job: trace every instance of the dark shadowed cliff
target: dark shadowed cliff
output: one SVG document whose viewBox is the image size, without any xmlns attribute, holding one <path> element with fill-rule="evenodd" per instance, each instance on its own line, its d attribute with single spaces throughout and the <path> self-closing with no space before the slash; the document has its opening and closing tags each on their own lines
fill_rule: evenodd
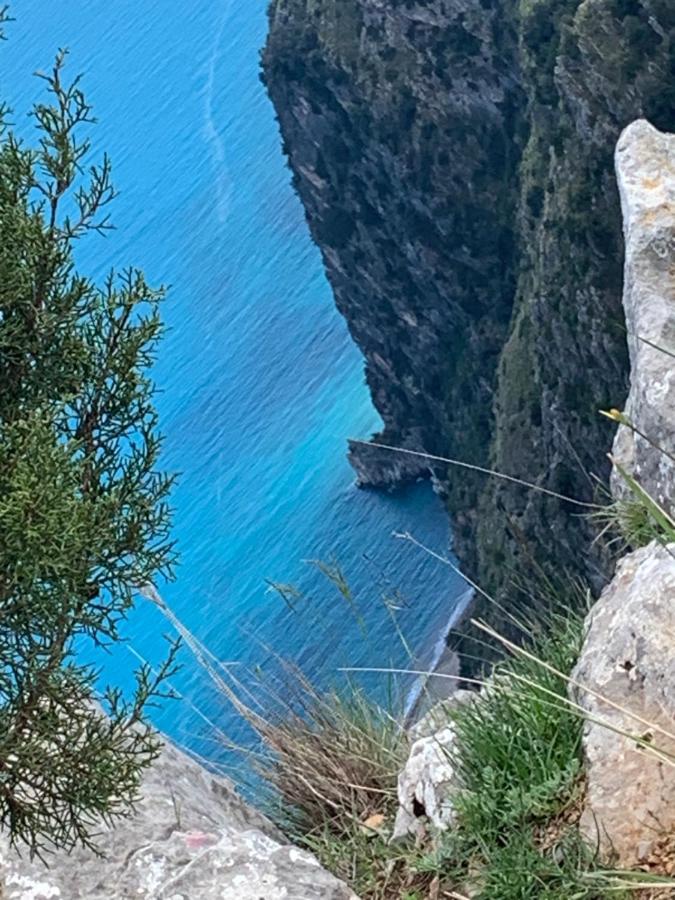
<svg viewBox="0 0 675 900">
<path fill-rule="evenodd" d="M 614 434 L 597 409 L 622 405 L 626 392 L 627 357 L 621 298 L 622 246 L 618 197 L 612 174 L 612 151 L 621 128 L 640 115 L 664 130 L 675 130 L 675 4 L 667 0 L 278 0 L 270 8 L 270 35 L 264 54 L 264 77 L 276 109 L 293 177 L 340 309 L 365 356 L 368 384 L 385 424 L 384 441 L 493 467 L 579 499 L 592 499 L 609 472 L 604 458 Z M 518 487 L 455 470 L 437 473 L 445 484 L 461 559 L 489 590 L 533 557 L 546 565 L 596 576 L 605 564 L 600 549 L 590 549 L 591 527 L 571 506 Z M 391 483 L 418 475 L 421 467 L 413 458 L 354 448 L 353 461 L 363 483 Z"/>
</svg>

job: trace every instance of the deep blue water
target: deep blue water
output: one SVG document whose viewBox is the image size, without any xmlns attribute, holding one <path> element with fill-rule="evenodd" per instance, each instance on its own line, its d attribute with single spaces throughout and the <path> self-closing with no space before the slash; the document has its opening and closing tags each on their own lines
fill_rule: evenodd
<svg viewBox="0 0 675 900">
<path fill-rule="evenodd" d="M 308 674 L 323 683 L 340 680 L 340 665 L 404 665 L 408 662 L 380 594 L 397 586 L 407 599 L 397 618 L 409 643 L 427 658 L 464 587 L 452 571 L 390 534 L 407 528 L 435 549 L 444 552 L 450 542 L 445 514 L 428 485 L 418 485 L 395 496 L 357 491 L 345 455 L 347 436 L 370 434 L 379 424 L 364 385 L 362 361 L 334 307 L 317 249 L 310 242 L 299 202 L 291 189 L 271 106 L 258 79 L 258 52 L 264 41 L 266 0 L 201 0 L 187 5 L 164 0 L 77 0 L 56 4 L 41 0 L 17 1 L 7 43 L 0 46 L 0 88 L 12 104 L 18 129 L 30 133 L 25 113 L 43 90 L 31 72 L 48 67 L 57 47 L 70 47 L 70 72 L 84 72 L 84 86 L 100 122 L 91 132 L 95 147 L 111 154 L 119 196 L 111 210 L 117 230 L 105 239 L 92 237 L 79 249 L 79 261 L 95 272 L 132 263 L 143 267 L 151 282 L 171 285 L 164 313 L 170 328 L 156 370 L 168 468 L 182 472 L 174 497 L 175 531 L 182 559 L 176 582 L 159 588 L 174 611 L 222 660 L 265 665 L 271 650 L 300 663 Z M 175 686 L 228 733 L 238 737 L 239 725 L 186 652 Z M 149 661 L 161 659 L 166 623 L 152 605 L 142 601 L 125 628 L 131 647 Z M 158 725 L 206 755 L 218 752 L 191 705 L 177 701 L 157 712 Z M 335 557 L 350 581 L 367 627 L 365 637 L 347 603 L 304 559 Z M 264 579 L 295 583 L 309 596 L 300 613 L 291 613 Z M 105 674 L 127 685 L 136 660 L 127 649 L 118 649 L 104 665 Z M 385 676 L 374 676 L 370 690 L 384 691 Z"/>
</svg>

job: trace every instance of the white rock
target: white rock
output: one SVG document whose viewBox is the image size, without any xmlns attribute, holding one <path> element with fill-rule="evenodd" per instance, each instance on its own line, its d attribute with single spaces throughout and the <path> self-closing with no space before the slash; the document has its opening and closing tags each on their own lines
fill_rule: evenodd
<svg viewBox="0 0 675 900">
<path fill-rule="evenodd" d="M 634 866 L 658 833 L 675 828 L 675 769 L 673 763 L 641 745 L 640 740 L 667 754 L 675 754 L 675 545 L 668 548 L 653 544 L 625 557 L 588 618 L 588 633 L 573 678 L 591 691 L 575 688 L 572 693 L 589 714 L 584 736 L 588 789 L 582 825 L 590 839 L 615 852 L 621 865 Z M 675 429 L 675 363 L 670 353 L 675 352 L 675 136 L 662 134 L 642 119 L 629 126 L 621 136 L 616 149 L 616 167 L 622 204 L 626 250 L 623 303 L 625 308 L 631 364 L 631 387 L 625 414 L 648 439 L 621 425 L 614 444 L 614 457 L 664 506 L 672 510 L 675 497 L 675 465 L 652 442 L 672 452 Z M 620 497 L 627 492 L 621 478 L 615 472 L 612 490 Z"/>
<path fill-rule="evenodd" d="M 665 548 L 654 543 L 623 558 L 615 576 L 589 615 L 587 638 L 572 679 L 595 693 L 574 688 L 573 695 L 593 719 L 586 724 L 583 744 L 587 764 L 588 790 L 582 826 L 592 842 L 598 841 L 607 850 L 614 849 L 621 865 L 635 865 L 646 843 L 663 831 L 675 829 L 675 765 L 646 750 L 625 734 L 645 738 L 661 751 L 675 755 L 675 555 L 675 545 Z"/>
<path fill-rule="evenodd" d="M 453 824 L 455 816 L 452 798 L 457 788 L 457 781 L 451 755 L 456 733 L 450 724 L 434 734 L 420 738 L 413 743 L 408 760 L 398 779 L 398 793 L 399 807 L 392 836 L 394 840 L 410 834 L 418 834 L 427 820 L 435 829 L 444 830 Z"/>
<path fill-rule="evenodd" d="M 313 856 L 286 843 L 275 827 L 238 797 L 229 781 L 211 774 L 171 745 L 166 745 L 160 758 L 147 775 L 137 813 L 101 835 L 99 843 L 105 855 L 102 859 L 80 848 L 69 856 L 58 852 L 49 859 L 49 867 L 2 847 L 0 855 L 0 897 L 4 900 L 228 900 L 358 900 L 351 890 L 321 868 Z"/>
<path fill-rule="evenodd" d="M 626 319 L 631 366 L 631 387 L 625 411 L 631 422 L 651 440 L 672 452 L 675 433 L 675 360 L 663 350 L 675 353 L 675 136 L 661 133 L 644 120 L 638 120 L 625 129 L 617 144 L 616 167 L 622 205 L 626 251 L 623 300 Z M 614 447 L 614 457 L 627 469 L 664 505 L 671 507 L 675 496 L 675 464 L 625 425 L 619 427 Z M 625 489 L 619 475 L 614 475 L 614 493 L 625 494 Z"/>
<path fill-rule="evenodd" d="M 478 696 L 478 692 L 461 689 L 457 689 L 448 697 L 435 704 L 416 722 L 408 730 L 409 735 L 412 740 L 432 735 L 446 727 L 450 719 L 451 712 L 459 705 L 472 700 Z"/>
</svg>

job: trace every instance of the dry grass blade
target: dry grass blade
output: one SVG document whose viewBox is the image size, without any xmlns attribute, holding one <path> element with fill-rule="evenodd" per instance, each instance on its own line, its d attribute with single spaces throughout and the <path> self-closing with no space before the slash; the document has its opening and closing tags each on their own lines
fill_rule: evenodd
<svg viewBox="0 0 675 900">
<path fill-rule="evenodd" d="M 354 438 L 350 439 L 350 443 L 387 450 L 426 459 L 433 462 L 439 462 L 487 475 L 530 489 L 580 507 L 595 509 L 602 508 L 597 504 L 581 501 L 548 489 L 534 483 L 491 469 L 463 461 L 431 454 L 422 451 L 418 451 L 377 442 Z"/>
<path fill-rule="evenodd" d="M 345 699 L 334 692 L 321 696 L 305 683 L 296 688 L 302 693 L 302 713 L 286 713 L 282 716 L 270 715 L 264 719 L 256 715 L 249 720 L 269 751 L 269 760 L 257 765 L 266 782 L 273 787 L 300 828 L 313 829 L 322 823 L 334 823 L 337 829 L 341 818 L 362 822 L 395 798 L 398 771 L 407 746 L 406 739 L 399 727 L 388 715 L 372 707 L 357 690 Z"/>
<path fill-rule="evenodd" d="M 483 622 L 472 620 L 472 624 L 498 641 L 512 653 L 525 657 L 558 677 L 562 678 L 565 682 L 580 690 L 597 698 L 608 706 L 625 715 L 649 729 L 660 733 L 669 739 L 675 741 L 675 735 L 655 723 L 645 719 L 636 713 L 612 701 L 601 693 L 574 679 L 570 676 L 547 663 L 525 648 L 514 643 Z"/>
</svg>

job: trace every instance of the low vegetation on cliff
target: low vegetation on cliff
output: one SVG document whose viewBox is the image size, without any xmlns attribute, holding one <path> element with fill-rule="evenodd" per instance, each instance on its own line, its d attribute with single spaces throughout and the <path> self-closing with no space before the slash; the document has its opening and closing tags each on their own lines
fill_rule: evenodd
<svg viewBox="0 0 675 900">
<path fill-rule="evenodd" d="M 459 900 L 595 900 L 669 896 L 675 885 L 657 869 L 632 871 L 614 869 L 612 853 L 603 851 L 578 830 L 585 797 L 585 774 L 582 741 L 585 713 L 570 696 L 571 674 L 579 656 L 590 599 L 576 588 L 546 619 L 530 624 L 523 644 L 504 646 L 505 658 L 467 701 L 446 707 L 445 723 L 436 715 L 435 728 L 453 728 L 452 746 L 445 751 L 454 774 L 452 827 L 442 832 L 427 823 L 412 837 L 392 837 L 398 804 L 396 781 L 412 740 L 395 719 L 359 694 L 321 695 L 303 682 L 303 713 L 276 719 L 245 712 L 262 739 L 266 761 L 259 768 L 272 795 L 267 795 L 267 810 L 300 845 L 309 848 L 327 869 L 351 886 L 362 900 L 425 900 L 449 897 Z M 424 807 L 419 803 L 420 824 L 425 822 Z"/>
<path fill-rule="evenodd" d="M 435 738 L 451 728 L 452 742 L 439 744 L 451 770 L 452 827 L 441 832 L 428 821 L 423 802 L 415 801 L 421 825 L 413 838 L 393 834 L 400 801 L 395 779 L 415 738 L 405 731 L 399 721 L 357 693 L 347 700 L 337 694 L 321 695 L 303 681 L 303 715 L 285 716 L 273 723 L 257 716 L 253 723 L 262 739 L 267 761 L 261 770 L 276 799 L 269 810 L 300 844 L 310 848 L 326 868 L 353 887 L 362 900 L 469 900 L 601 900 L 673 896 L 673 848 L 656 821 L 651 825 L 634 812 L 648 850 L 637 865 L 632 842 L 628 846 L 636 868 L 616 867 L 626 849 L 592 839 L 580 820 L 587 805 L 587 764 L 582 737 L 589 721 L 645 754 L 641 765 L 667 765 L 660 777 L 669 780 L 675 759 L 663 742 L 664 728 L 641 717 L 641 705 L 633 713 L 582 682 L 576 670 L 587 636 L 585 625 L 594 598 L 573 581 L 545 577 L 529 588 L 531 604 L 522 621 L 508 614 L 520 638 L 514 643 L 478 620 L 474 628 L 501 648 L 504 656 L 462 701 L 433 707 Z M 622 467 L 616 467 L 625 494 L 604 507 L 600 520 L 620 551 L 656 545 L 668 549 L 675 538 L 675 523 L 666 509 Z M 626 414 L 613 410 L 605 414 L 632 432 L 636 428 Z M 591 712 L 583 697 L 590 696 L 606 713 Z M 651 442 L 656 453 L 670 459 L 668 451 Z M 612 709 L 625 717 L 621 725 L 611 719 Z M 624 661 L 627 673 L 635 664 Z"/>
<path fill-rule="evenodd" d="M 266 772 L 284 811 L 293 810 L 294 836 L 365 900 L 469 900 L 597 900 L 670 897 L 675 894 L 672 834 L 664 819 L 647 820 L 651 802 L 670 818 L 669 800 L 675 765 L 669 714 L 658 707 L 671 702 L 669 693 L 658 699 L 667 663 L 658 649 L 638 650 L 647 642 L 633 616 L 617 627 L 628 629 L 627 642 L 619 635 L 621 657 L 603 659 L 599 683 L 589 670 L 604 650 L 589 641 L 589 611 L 595 608 L 592 594 L 567 577 L 552 579 L 542 572 L 538 583 L 529 585 L 530 602 L 521 620 L 514 610 L 501 612 L 520 636 L 514 643 L 481 621 L 474 622 L 475 631 L 500 647 L 505 658 L 489 669 L 467 698 L 434 708 L 434 735 L 449 767 L 440 778 L 451 780 L 440 787 L 453 809 L 449 830 L 434 829 L 421 800 L 412 801 L 421 824 L 414 837 L 396 835 L 395 820 L 401 799 L 388 766 L 403 757 L 415 736 L 391 726 L 394 721 L 361 698 L 354 708 L 335 697 L 314 698 L 314 708 L 334 708 L 335 715 L 291 719 L 261 737 L 270 755 Z M 666 505 L 615 459 L 615 498 L 591 515 L 618 554 L 641 548 L 649 568 L 643 577 L 672 584 L 672 547 L 675 540 L 675 522 Z M 654 784 L 626 788 L 637 808 L 618 811 L 619 821 L 633 821 L 627 834 L 606 832 L 595 816 L 605 801 L 598 793 L 598 765 L 619 781 L 647 771 Z M 626 413 L 613 409 L 603 413 L 654 455 L 660 478 L 668 478 L 674 460 L 669 450 L 637 426 Z M 322 758 L 331 759 L 337 749 L 343 771 L 368 772 L 371 791 L 355 802 L 356 784 L 338 776 L 340 793 L 326 789 Z M 590 726 L 605 734 L 599 761 L 590 762 L 583 736 Z M 606 668 L 616 668 L 627 680 L 618 697 L 607 680 Z M 594 641 L 615 640 L 605 618 L 590 630 Z M 648 603 L 651 616 L 659 615 L 657 603 L 637 584 L 633 604 Z M 636 698 L 630 672 L 648 681 L 656 660 L 655 680 Z M 363 756 L 370 741 L 387 734 L 368 768 Z M 670 350 L 651 344 L 664 373 L 668 371 Z M 630 575 L 620 573 L 615 591 L 630 591 Z M 661 547 L 666 565 L 663 577 L 653 567 Z M 616 801 L 609 786 L 608 809 L 616 819 Z M 644 800 L 653 789 L 659 797 Z"/>
</svg>

